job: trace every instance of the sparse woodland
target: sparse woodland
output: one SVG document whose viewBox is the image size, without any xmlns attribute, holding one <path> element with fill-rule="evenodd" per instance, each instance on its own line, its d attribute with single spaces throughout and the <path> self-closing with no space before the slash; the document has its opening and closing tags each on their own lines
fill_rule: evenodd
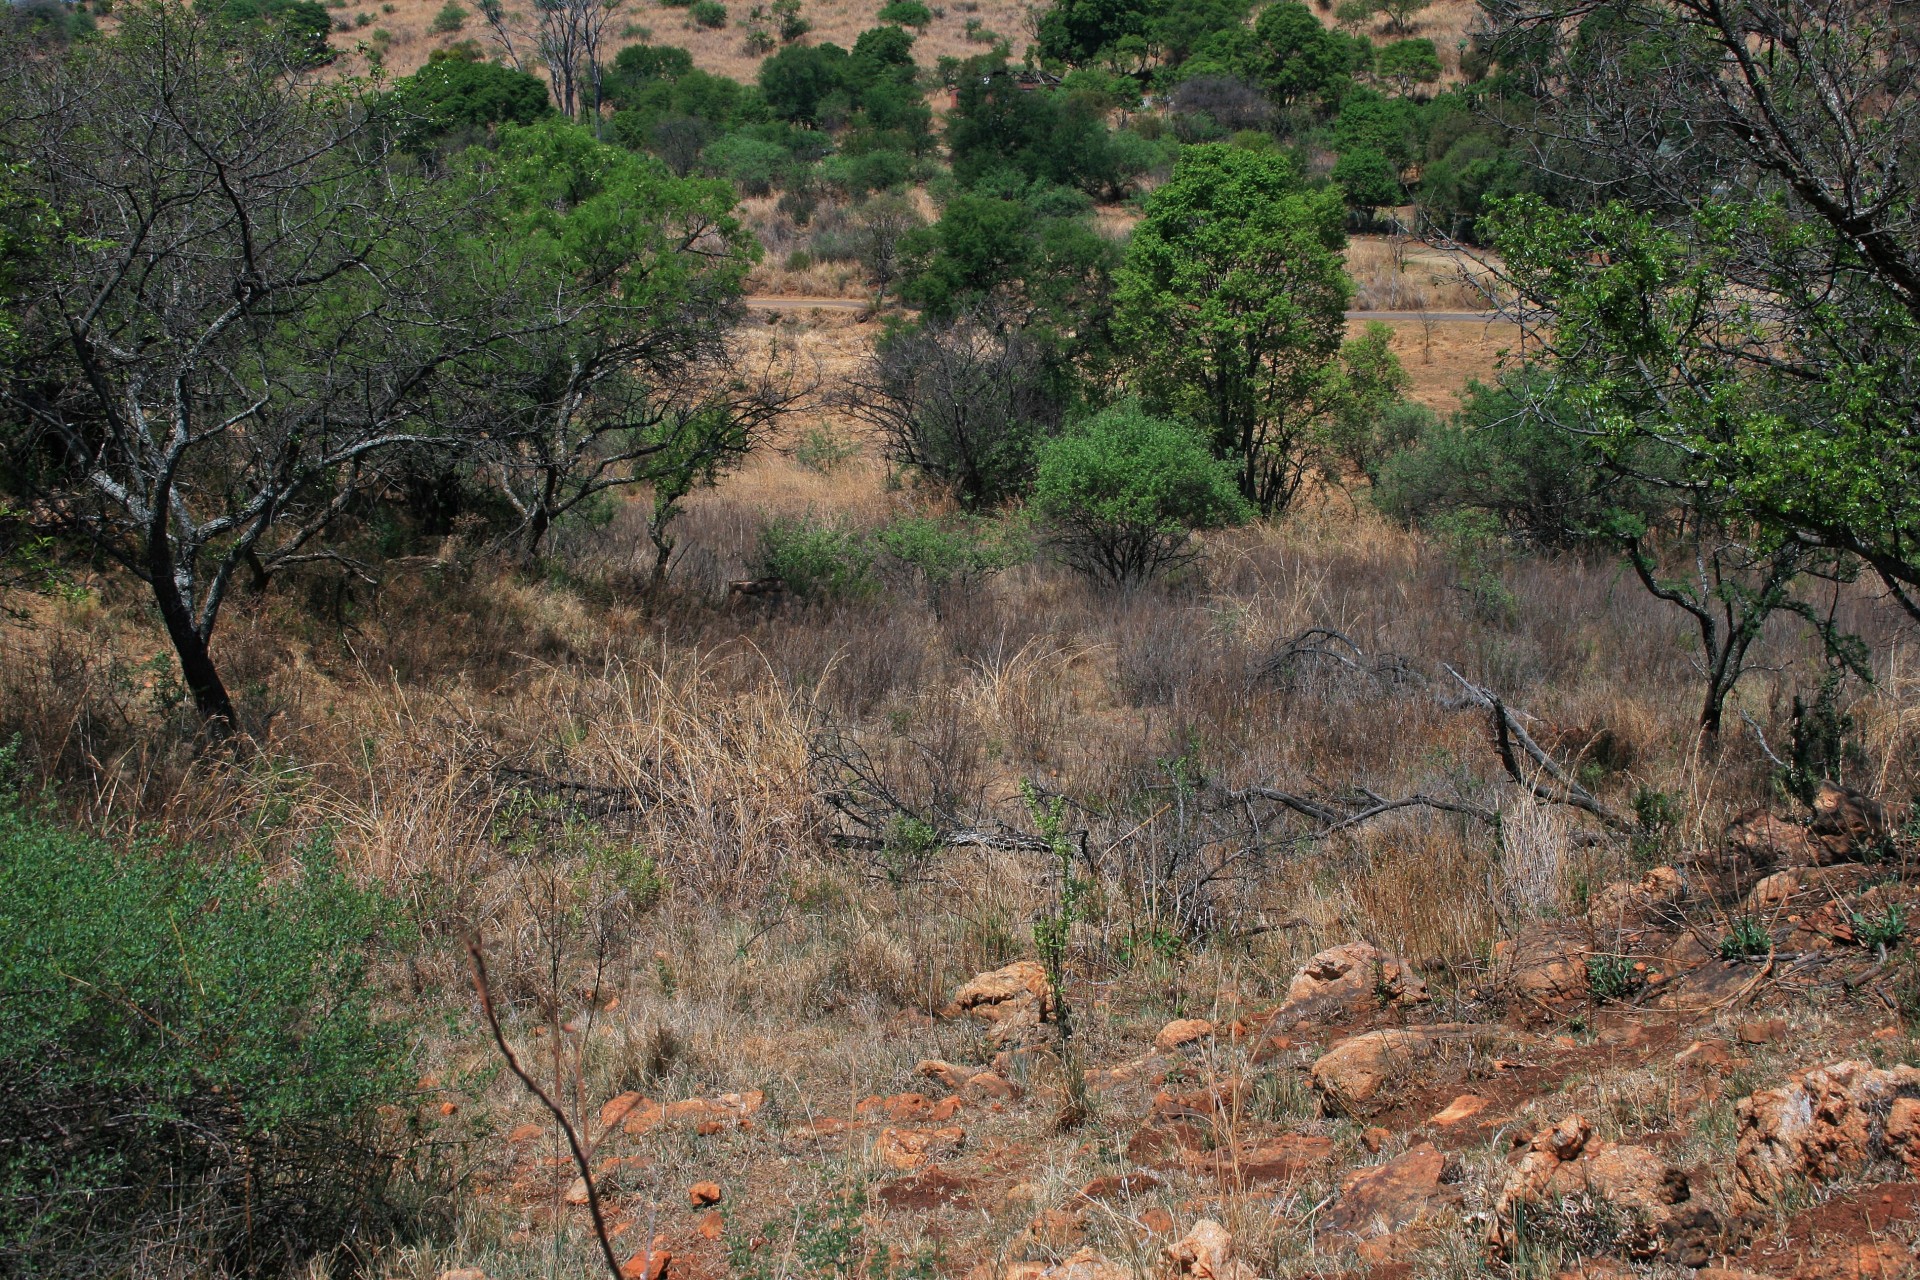
<svg viewBox="0 0 1920 1280">
<path fill-rule="evenodd" d="M 1485 0 L 655 3 L 651 0 L 35 3 L 7 14 L 0 65 L 0 1276 L 425 1280 L 665 1278 L 1891 1280 L 1920 1274 L 1920 377 L 1920 32 L 1902 6 L 1805 0 Z"/>
</svg>

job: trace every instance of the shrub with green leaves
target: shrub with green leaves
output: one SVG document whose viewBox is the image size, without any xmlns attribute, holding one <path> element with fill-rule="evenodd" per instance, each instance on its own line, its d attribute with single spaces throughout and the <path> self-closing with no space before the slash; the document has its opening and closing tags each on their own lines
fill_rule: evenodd
<svg viewBox="0 0 1920 1280">
<path fill-rule="evenodd" d="M 401 1221 L 389 1192 L 395 1157 L 380 1149 L 373 1110 L 400 1095 L 408 1078 L 402 1029 L 375 1013 L 368 956 L 388 935 L 387 913 L 379 898 L 355 889 L 336 870 L 324 840 L 303 849 L 298 870 L 270 880 L 255 860 L 232 854 L 217 861 L 150 843 L 111 845 L 0 803 L 0 1274 L 125 1274 L 139 1256 L 166 1256 L 191 1273 L 281 1274 L 313 1254 L 379 1237 Z"/>
<path fill-rule="evenodd" d="M 991 521 L 969 516 L 937 517 L 915 515 L 902 517 L 877 531 L 873 539 L 886 555 L 920 579 L 936 606 L 942 593 L 953 588 L 966 589 L 1026 558 L 1030 551 L 1023 530 L 1012 520 Z"/>
<path fill-rule="evenodd" d="M 1728 933 L 1721 941 L 1718 948 L 1721 958 L 1727 960 L 1740 960 L 1767 955 L 1773 948 L 1772 938 L 1764 926 L 1752 917 L 1741 917 L 1732 922 Z"/>
<path fill-rule="evenodd" d="M 880 22 L 923 29 L 933 21 L 932 10 L 920 0 L 892 0 L 880 9 L 877 16 Z"/>
<path fill-rule="evenodd" d="M 727 26 L 728 16 L 725 6 L 716 0 L 697 0 L 689 9 L 691 20 L 700 27 L 711 29 L 719 29 Z"/>
<path fill-rule="evenodd" d="M 461 31 L 470 15 L 468 10 L 454 0 L 449 1 L 438 11 L 429 26 L 429 31 L 434 34 L 452 34 Z"/>
<path fill-rule="evenodd" d="M 797 519 L 778 519 L 761 528 L 757 568 L 761 577 L 777 579 L 793 594 L 810 600 L 835 600 L 859 598 L 873 593 L 878 585 L 873 575 L 875 553 L 862 532 L 845 525 L 822 523 L 810 516 Z"/>
<path fill-rule="evenodd" d="M 1136 401 L 1127 401 L 1076 423 L 1038 449 L 1032 508 L 1048 525 L 1054 546 L 1067 565 L 1095 579 L 1122 588 L 1135 586 L 1195 556 L 1191 533 L 1245 522 L 1252 510 L 1238 492 L 1231 467 L 1215 459 L 1200 433 L 1187 425 L 1147 413 Z"/>
</svg>

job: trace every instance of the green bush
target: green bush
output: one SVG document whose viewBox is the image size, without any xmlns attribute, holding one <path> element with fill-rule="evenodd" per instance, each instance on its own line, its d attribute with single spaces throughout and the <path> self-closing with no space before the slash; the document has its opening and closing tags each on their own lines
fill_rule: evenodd
<svg viewBox="0 0 1920 1280">
<path fill-rule="evenodd" d="M 798 519 L 778 519 L 761 528 L 757 566 L 759 576 L 779 580 L 789 591 L 802 598 L 816 600 L 852 599 L 873 594 L 878 585 L 873 575 L 874 552 L 862 532 L 840 524 L 821 524 L 809 516 Z"/>
<path fill-rule="evenodd" d="M 880 550 L 920 580 L 936 606 L 941 593 L 950 588 L 966 589 L 1026 558 L 1030 551 L 1019 529 L 1010 521 L 991 522 L 968 516 L 941 518 L 915 515 L 900 517 L 877 531 L 873 538 Z"/>
<path fill-rule="evenodd" d="M 697 0 L 689 9 L 690 16 L 696 25 L 710 29 L 720 29 L 726 26 L 728 18 L 726 7 L 715 0 Z"/>
<path fill-rule="evenodd" d="M 1766 955 L 1773 950 L 1772 939 L 1764 925 L 1751 917 L 1740 917 L 1732 922 L 1728 933 L 1721 941 L 1718 948 L 1721 958 L 1725 960 L 1742 960 Z"/>
<path fill-rule="evenodd" d="M 438 11 L 429 26 L 429 31 L 434 34 L 452 34 L 462 30 L 470 12 L 454 0 L 449 1 Z"/>
<path fill-rule="evenodd" d="M 893 0 L 880 9 L 877 16 L 880 22 L 923 29 L 929 25 L 933 19 L 932 10 L 920 0 Z"/>
<path fill-rule="evenodd" d="M 742 194 L 748 196 L 766 195 L 781 180 L 792 163 L 792 154 L 778 144 L 743 134 L 732 134 L 709 145 L 702 154 L 703 161 L 718 175 L 733 183 Z"/>
<path fill-rule="evenodd" d="M 1191 532 L 1244 522 L 1252 514 L 1237 490 L 1231 470 L 1212 456 L 1202 435 L 1184 424 L 1152 416 L 1131 400 L 1083 420 L 1039 448 L 1032 498 L 1034 509 L 1050 526 L 1052 539 L 1063 560 L 1078 571 L 1117 587 L 1132 587 L 1192 557 Z"/>
<path fill-rule="evenodd" d="M 304 850 L 298 873 L 269 882 L 256 862 L 239 855 L 216 861 L 147 843 L 116 847 L 0 804 L 0 1274 L 126 1274 L 137 1257 L 168 1256 L 188 1272 L 282 1274 L 315 1253 L 375 1238 L 399 1223 L 388 1188 L 395 1158 L 377 1147 L 373 1108 L 400 1095 L 408 1079 L 400 1029 L 373 1012 L 367 954 L 387 931 L 382 902 L 351 887 L 335 870 L 325 841 Z"/>
</svg>

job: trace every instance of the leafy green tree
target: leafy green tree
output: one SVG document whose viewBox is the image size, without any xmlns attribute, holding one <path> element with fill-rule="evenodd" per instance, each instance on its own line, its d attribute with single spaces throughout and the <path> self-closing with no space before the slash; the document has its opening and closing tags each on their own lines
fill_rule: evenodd
<svg viewBox="0 0 1920 1280">
<path fill-rule="evenodd" d="M 734 193 L 724 183 L 669 177 L 650 161 L 595 141 L 585 130 L 556 118 L 536 125 L 502 129 L 497 146 L 466 156 L 472 188 L 486 198 L 495 269 L 504 280 L 566 281 L 550 298 L 496 296 L 546 311 L 558 304 L 569 323 L 536 327 L 530 314 L 515 339 L 495 348 L 469 411 L 491 423 L 493 471 L 505 498 L 522 519 L 523 548 L 535 554 L 556 522 L 614 490 L 651 488 L 657 585 L 673 549 L 669 526 L 681 500 L 697 485 L 710 483 L 751 449 L 758 431 L 788 400 L 776 382 L 747 378 L 727 342 L 745 275 L 757 255 L 749 235 L 732 216 Z"/>
<path fill-rule="evenodd" d="M 464 136 L 502 124 L 528 124 L 552 112 L 546 85 L 533 75 L 495 64 L 456 57 L 435 57 L 413 75 L 402 79 L 394 89 L 394 103 L 403 115 L 403 128 L 409 141 L 416 144 L 452 136 Z"/>
<path fill-rule="evenodd" d="M 1031 499 L 1034 511 L 1049 526 L 1052 543 L 1065 562 L 1082 573 L 1118 588 L 1132 588 L 1194 557 L 1192 532 L 1242 523 L 1251 511 L 1236 490 L 1230 470 L 1212 456 L 1203 435 L 1180 422 L 1151 415 L 1136 401 L 1127 401 L 1073 424 L 1040 447 Z"/>
<path fill-rule="evenodd" d="M 878 17 L 880 22 L 923 29 L 932 23 L 933 16 L 929 7 L 920 0 L 891 0 L 879 10 Z"/>
<path fill-rule="evenodd" d="M 1344 192 L 1348 202 L 1357 209 L 1369 210 L 1400 204 L 1405 195 L 1399 168 L 1382 153 L 1368 146 L 1343 150 L 1329 175 Z"/>
<path fill-rule="evenodd" d="M 1263 513 L 1284 508 L 1315 464 L 1313 443 L 1330 402 L 1351 289 L 1342 261 L 1344 211 L 1338 190 L 1305 190 L 1288 159 L 1211 143 L 1186 150 L 1167 183 L 1156 191 L 1130 241 L 1116 278 L 1114 332 L 1132 381 L 1149 401 L 1204 425 L 1218 455 L 1235 463 L 1242 495 Z"/>
<path fill-rule="evenodd" d="M 1005 63 L 993 58 L 969 63 L 947 123 L 946 138 L 956 179 L 964 186 L 974 186 L 993 175 L 1009 172 L 1098 195 L 1114 192 L 1123 178 L 1109 144 L 1104 114 L 1086 101 L 1069 96 L 1023 89 Z"/>
<path fill-rule="evenodd" d="M 682 48 L 638 43 L 623 47 L 603 74 L 603 93 L 605 100 L 617 108 L 638 105 L 633 100 L 640 92 L 656 82 L 674 83 L 694 70 L 690 52 Z"/>
<path fill-rule="evenodd" d="M 1920 613 L 1920 439 L 1911 428 L 1920 411 L 1911 358 L 1920 326 L 1920 207 L 1912 178 L 1920 157 L 1920 90 L 1910 22 L 1894 8 L 1748 2 L 1702 5 L 1656 1 L 1616 11 L 1527 2 L 1501 11 L 1513 41 L 1527 40 L 1528 72 L 1541 85 L 1531 143 L 1579 159 L 1553 200 L 1516 198 L 1488 219 L 1520 297 L 1547 313 L 1545 357 L 1579 397 L 1605 448 L 1625 452 L 1656 441 L 1687 461 L 1678 482 L 1714 488 L 1780 538 L 1845 551 L 1866 561 L 1910 614 Z M 1710 129 L 1684 109 L 1712 102 Z"/>
<path fill-rule="evenodd" d="M 847 380 L 840 399 L 846 412 L 878 431 L 890 461 L 948 489 L 967 508 L 989 507 L 1015 495 L 1031 474 L 1034 444 L 1059 424 L 1065 400 L 1064 374 L 1050 345 L 983 303 L 948 318 L 928 317 L 884 335 L 872 354 Z"/>
<path fill-rule="evenodd" d="M 1400 93 L 1407 94 L 1416 85 L 1432 84 L 1438 80 L 1443 70 L 1433 40 L 1426 38 L 1397 40 L 1379 50 L 1374 61 L 1374 73 L 1379 79 L 1393 84 Z"/>
<path fill-rule="evenodd" d="M 333 55 L 328 43 L 328 36 L 332 29 L 332 20 L 325 7 L 316 0 L 224 0 L 219 9 L 221 19 L 227 23 L 266 26 L 283 32 L 299 52 L 300 60 L 317 65 L 330 61 Z"/>
<path fill-rule="evenodd" d="M 763 60 L 758 73 L 758 82 L 768 106 L 778 118 L 805 124 L 817 124 L 822 102 L 832 95 L 845 89 L 849 53 L 837 45 L 826 43 L 821 45 L 790 46 Z"/>
<path fill-rule="evenodd" d="M 1256 67 L 1250 68 L 1278 105 L 1309 104 L 1325 110 L 1336 107 L 1351 85 L 1353 76 L 1371 62 L 1372 46 L 1363 37 L 1349 36 L 1326 28 L 1307 5 L 1293 0 L 1280 0 L 1261 11 L 1253 29 L 1258 48 Z"/>
</svg>

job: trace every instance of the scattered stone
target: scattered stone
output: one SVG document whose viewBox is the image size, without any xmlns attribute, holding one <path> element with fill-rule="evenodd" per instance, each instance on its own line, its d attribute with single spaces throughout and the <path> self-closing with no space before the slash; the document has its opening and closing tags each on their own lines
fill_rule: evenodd
<svg viewBox="0 0 1920 1280">
<path fill-rule="evenodd" d="M 934 1129 L 914 1129 L 891 1126 L 882 1130 L 875 1141 L 874 1152 L 879 1159 L 890 1167 L 905 1171 L 919 1168 L 935 1159 L 958 1151 L 965 1143 L 965 1130 L 957 1124 Z"/>
<path fill-rule="evenodd" d="M 928 1059 L 918 1063 L 915 1070 L 917 1074 L 935 1081 L 952 1092 L 959 1092 L 977 1072 L 977 1068 L 962 1066 L 940 1060 Z"/>
<path fill-rule="evenodd" d="M 1750 1045 L 1763 1045 L 1782 1039 L 1786 1033 L 1787 1027 L 1784 1018 L 1757 1019 L 1741 1023 L 1736 1030 L 1736 1037 L 1741 1044 Z"/>
<path fill-rule="evenodd" d="M 486 1272 L 479 1268 L 454 1268 L 439 1272 L 435 1280 L 490 1280 Z"/>
<path fill-rule="evenodd" d="M 1389 1161 L 1349 1173 L 1343 1178 L 1340 1197 L 1320 1222 L 1321 1235 L 1333 1244 L 1353 1243 L 1398 1232 L 1442 1212 L 1461 1207 L 1464 1198 L 1458 1188 L 1445 1184 L 1446 1158 L 1431 1143 L 1421 1143 Z"/>
<path fill-rule="evenodd" d="M 634 1254 L 621 1268 L 622 1280 L 663 1280 L 672 1257 L 666 1246 L 665 1235 L 656 1235 L 648 1247 Z"/>
<path fill-rule="evenodd" d="M 1384 1086 L 1405 1075 L 1410 1069 L 1485 1031 L 1465 1024 L 1437 1024 L 1429 1027 L 1379 1030 L 1352 1037 L 1337 1044 L 1313 1063 L 1309 1077 L 1327 1109 L 1333 1113 L 1359 1117 L 1375 1109 Z"/>
<path fill-rule="evenodd" d="M 589 1183 L 585 1177 L 576 1176 L 571 1183 L 564 1194 L 564 1202 L 571 1206 L 584 1206 L 590 1202 Z"/>
<path fill-rule="evenodd" d="M 1690 1179 L 1651 1150 L 1594 1139 L 1590 1124 L 1575 1114 L 1535 1136 L 1495 1201 L 1487 1236 L 1489 1251 L 1496 1260 L 1509 1260 L 1519 1230 L 1539 1232 L 1538 1213 L 1528 1215 L 1526 1229 L 1516 1225 L 1525 1208 L 1560 1215 L 1571 1231 L 1590 1241 L 1597 1237 L 1635 1259 L 1659 1259 L 1685 1266 L 1704 1265 L 1720 1232 L 1719 1222 L 1710 1209 L 1691 1203 Z"/>
<path fill-rule="evenodd" d="M 1531 1017 L 1553 1012 L 1556 1007 L 1585 1000 L 1590 990 L 1587 961 L 1590 948 L 1584 931 L 1565 927 L 1546 927 L 1494 944 L 1493 955 L 1496 979 L 1517 998 L 1522 1016 Z"/>
<path fill-rule="evenodd" d="M 1314 1002 L 1350 1002 L 1365 997 L 1387 1007 L 1405 1007 L 1425 1003 L 1430 999 L 1424 983 L 1406 961 L 1393 957 L 1367 942 L 1357 941 L 1327 949 L 1311 957 L 1292 978 L 1287 991 L 1287 1005 L 1298 1005 Z"/>
<path fill-rule="evenodd" d="M 1736 961 L 1715 961 L 1682 975 L 1651 1001 L 1654 1006 L 1662 1009 L 1689 1012 L 1700 1012 L 1723 1006 L 1752 984 L 1760 972 L 1759 967 Z"/>
<path fill-rule="evenodd" d="M 1427 1123 L 1443 1128 L 1450 1128 L 1476 1116 L 1486 1109 L 1490 1104 L 1488 1099 L 1472 1094 L 1464 1094 L 1457 1097 L 1445 1108 L 1428 1119 Z"/>
<path fill-rule="evenodd" d="M 881 1202 L 896 1209 L 924 1212 L 950 1206 L 970 1206 L 968 1195 L 976 1185 L 970 1180 L 956 1176 L 938 1166 L 931 1166 L 909 1176 L 881 1185 L 874 1194 Z"/>
<path fill-rule="evenodd" d="M 1794 1280 L 1909 1280 L 1913 1275 L 1914 1258 L 1911 1252 L 1893 1241 L 1842 1244 L 1833 1254 L 1804 1260 L 1794 1273 Z"/>
<path fill-rule="evenodd" d="M 967 1016 L 988 1024 L 994 1040 L 1003 1043 L 1040 1024 L 1051 1002 L 1052 992 L 1044 969 L 1034 961 L 1017 961 L 998 970 L 978 975 L 960 987 L 941 1015 L 949 1018 Z"/>
<path fill-rule="evenodd" d="M 1694 1040 L 1674 1057 L 1674 1065 L 1677 1069 L 1691 1071 L 1715 1071 L 1729 1066 L 1734 1058 L 1726 1041 L 1718 1039 Z"/>
<path fill-rule="evenodd" d="M 1162 1051 L 1171 1051 L 1211 1036 L 1215 1030 L 1213 1024 L 1208 1020 L 1196 1018 L 1175 1019 L 1166 1024 L 1155 1037 L 1155 1046 Z"/>
<path fill-rule="evenodd" d="M 701 1238 L 710 1241 L 716 1241 L 722 1238 L 724 1231 L 724 1217 L 718 1210 L 712 1210 L 702 1215 L 694 1229 Z"/>
<path fill-rule="evenodd" d="M 1636 881 L 1617 881 L 1605 885 L 1590 897 L 1587 914 L 1589 921 L 1614 927 L 1645 921 L 1651 915 L 1685 898 L 1689 889 L 1685 877 L 1673 867 L 1661 866 L 1650 869 Z"/>
<path fill-rule="evenodd" d="M 1860 1061 L 1845 1061 L 1793 1074 L 1784 1086 L 1758 1091 L 1738 1103 L 1733 1212 L 1743 1215 L 1773 1208 L 1796 1179 L 1822 1183 L 1861 1170 L 1876 1156 L 1885 1155 L 1901 1160 L 1910 1175 L 1920 1175 L 1920 1070 L 1908 1064 L 1882 1070 Z"/>
<path fill-rule="evenodd" d="M 642 1095 L 633 1091 L 627 1091 L 610 1100 L 601 1107 L 598 1118 L 601 1131 L 609 1131 L 616 1126 L 623 1124 L 636 1107 L 644 1102 Z"/>
<path fill-rule="evenodd" d="M 528 1122 L 516 1126 L 508 1133 L 507 1142 L 512 1145 L 517 1145 L 538 1139 L 546 1133 L 546 1126 Z"/>
<path fill-rule="evenodd" d="M 1150 1235 L 1160 1235 L 1171 1234 L 1175 1225 L 1172 1215 L 1163 1207 L 1153 1206 L 1135 1216 L 1134 1221 Z"/>
<path fill-rule="evenodd" d="M 1021 1091 L 1011 1082 L 996 1072 L 986 1071 L 971 1076 L 963 1085 L 962 1094 L 968 1101 L 981 1102 L 1003 1102 L 1017 1099 Z"/>
<path fill-rule="evenodd" d="M 1235 1114 L 1243 1105 L 1248 1089 L 1247 1081 L 1236 1077 L 1228 1077 L 1207 1088 L 1181 1093 L 1162 1091 L 1156 1093 L 1150 1113 L 1152 1119 L 1186 1119 L 1193 1118 L 1210 1120 Z"/>
<path fill-rule="evenodd" d="M 1813 815 L 1809 830 L 1819 843 L 1825 856 L 1822 862 L 1835 862 L 1857 857 L 1886 839 L 1888 829 L 1883 807 L 1855 789 L 1824 780 L 1819 785 L 1812 803 Z"/>
<path fill-rule="evenodd" d="M 1260 1184 L 1295 1182 L 1312 1166 L 1330 1161 L 1334 1157 L 1336 1144 L 1331 1138 L 1314 1135 L 1284 1134 L 1275 1138 L 1239 1144 L 1224 1150 L 1206 1150 L 1194 1145 L 1181 1151 L 1179 1162 L 1187 1171 L 1203 1176 L 1209 1181 L 1243 1190 Z"/>
<path fill-rule="evenodd" d="M 1196 1280 L 1256 1280 L 1253 1268 L 1235 1258 L 1232 1237 L 1222 1225 L 1210 1219 L 1202 1219 L 1195 1222 L 1185 1237 L 1165 1248 L 1165 1255 L 1172 1264 L 1174 1276 L 1192 1277 Z"/>
<path fill-rule="evenodd" d="M 1375 1126 L 1366 1128 L 1361 1135 L 1361 1143 L 1369 1153 L 1376 1154 L 1380 1152 L 1392 1136 L 1390 1131 L 1382 1127 Z"/>
<path fill-rule="evenodd" d="M 1105 1175 L 1091 1180 L 1080 1189 L 1080 1197 L 1094 1201 L 1130 1198 L 1158 1188 L 1161 1184 L 1161 1180 L 1150 1172 L 1137 1171 L 1120 1175 Z"/>
<path fill-rule="evenodd" d="M 703 1181 L 693 1184 L 688 1193 L 690 1202 L 693 1207 L 704 1207 L 719 1203 L 723 1196 L 721 1186 L 711 1181 Z"/>
</svg>

